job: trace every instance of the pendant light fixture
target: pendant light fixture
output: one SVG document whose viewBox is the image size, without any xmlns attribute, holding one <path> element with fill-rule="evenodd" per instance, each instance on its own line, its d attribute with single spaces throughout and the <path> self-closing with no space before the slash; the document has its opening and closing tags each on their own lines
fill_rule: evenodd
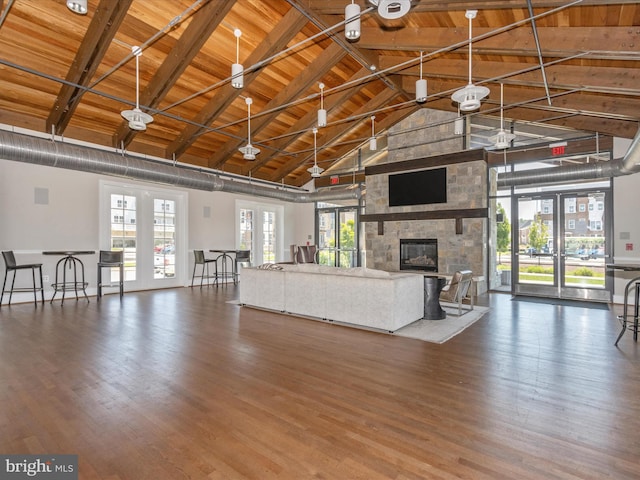
<svg viewBox="0 0 640 480">
<path fill-rule="evenodd" d="M 242 34 L 241 29 L 234 29 L 234 35 L 236 38 L 236 63 L 232 64 L 232 71 L 231 69 L 232 76 L 231 83 L 234 88 L 239 89 L 243 88 L 244 85 L 243 80 L 243 67 L 239 60 L 239 40 Z"/>
<path fill-rule="evenodd" d="M 142 54 L 142 49 L 138 46 L 132 47 L 132 52 L 135 57 L 136 65 L 136 107 L 132 110 L 125 110 L 121 112 L 122 117 L 126 119 L 129 123 L 129 128 L 138 131 L 146 131 L 146 124 L 153 122 L 153 117 L 141 111 L 139 107 L 139 58 Z"/>
<path fill-rule="evenodd" d="M 477 10 L 467 10 L 465 15 L 469 20 L 469 81 L 468 85 L 452 94 L 452 99 L 459 104 L 460 110 L 466 112 L 476 110 L 480 107 L 480 101 L 490 93 L 489 89 L 483 86 L 475 86 L 472 82 L 472 20 L 477 16 Z"/>
<path fill-rule="evenodd" d="M 318 127 L 325 127 L 327 124 L 327 112 L 324 108 L 323 93 L 325 86 L 322 82 L 319 83 L 320 93 L 320 108 L 317 113 L 317 121 Z"/>
<path fill-rule="evenodd" d="M 506 133 L 504 129 L 503 106 L 503 84 L 501 82 L 501 97 L 500 120 L 500 129 L 498 133 L 494 136 L 490 137 L 489 139 L 494 145 L 496 149 L 504 149 L 508 148 L 515 137 L 515 135 L 511 133 Z"/>
<path fill-rule="evenodd" d="M 371 116 L 371 136 L 369 142 L 369 147 L 370 151 L 376 151 L 377 149 L 377 140 L 375 136 L 375 125 L 374 120 L 375 122 L 375 116 Z"/>
<path fill-rule="evenodd" d="M 420 103 L 424 103 L 427 98 L 427 80 L 422 78 L 423 70 L 422 60 L 423 56 L 423 52 L 421 50 L 420 55 L 420 79 L 416 81 L 415 91 L 416 95 L 416 102 Z"/>
<path fill-rule="evenodd" d="M 410 11 L 411 4 L 411 0 L 368 0 L 379 8 L 377 10 L 380 16 L 385 19 L 391 19 L 391 20 L 400 18 Z"/>
<path fill-rule="evenodd" d="M 320 177 L 321 173 L 325 170 L 324 169 L 318 166 L 317 163 L 317 149 L 316 144 L 317 128 L 313 128 L 314 142 L 314 165 L 308 169 L 307 170 L 311 175 L 311 177 L 315 178 Z"/>
<path fill-rule="evenodd" d="M 357 40 L 360 36 L 361 31 L 360 12 L 360 6 L 354 3 L 354 0 L 351 1 L 353 2 L 345 7 L 345 37 L 349 40 L 353 41 Z"/>
<path fill-rule="evenodd" d="M 87 0 L 67 0 L 66 3 L 68 9 L 77 14 L 86 15 L 88 11 Z"/>
<path fill-rule="evenodd" d="M 251 128 L 250 124 L 252 99 L 247 96 L 246 101 L 248 112 L 248 117 L 247 121 L 248 127 L 248 142 L 246 146 L 239 148 L 239 151 L 242 153 L 245 160 L 252 161 L 256 159 L 256 155 L 260 153 L 260 150 L 257 148 L 252 146 L 251 141 Z"/>
</svg>

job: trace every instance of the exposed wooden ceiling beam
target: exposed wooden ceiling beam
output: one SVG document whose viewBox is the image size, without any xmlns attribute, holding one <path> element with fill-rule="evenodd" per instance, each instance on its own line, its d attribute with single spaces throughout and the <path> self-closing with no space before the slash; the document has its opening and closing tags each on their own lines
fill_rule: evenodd
<svg viewBox="0 0 640 480">
<path fill-rule="evenodd" d="M 263 152 L 255 162 L 247 163 L 243 171 L 246 176 L 250 171 L 254 177 L 269 179 L 260 172 L 261 167 L 266 164 L 269 160 L 297 140 L 297 133 L 313 128 L 317 123 L 317 111 L 312 108 L 305 116 L 301 118 L 293 125 L 288 130 L 280 139 L 270 143 L 271 149 Z M 345 83 L 354 83 L 353 87 L 347 88 L 334 95 L 329 95 L 324 101 L 328 116 L 330 119 L 332 109 L 346 102 L 359 88 L 358 81 L 370 75 L 371 72 L 366 68 L 362 68 Z"/>
<path fill-rule="evenodd" d="M 225 2 L 221 4 L 214 2 L 207 2 L 195 14 L 168 56 L 156 71 L 153 77 L 140 94 L 140 104 L 153 108 L 157 107 L 162 100 L 198 53 L 211 34 L 224 19 L 226 15 L 233 6 L 233 2 Z M 127 121 L 122 121 L 114 135 L 113 146 L 128 146 L 137 132 L 130 129 Z"/>
<path fill-rule="evenodd" d="M 343 122 L 320 129 L 319 146 L 330 144 L 335 142 L 345 137 L 354 129 L 358 127 L 361 121 L 360 116 L 365 115 L 369 112 L 374 111 L 398 95 L 397 93 L 387 89 L 382 93 L 375 97 L 352 114 L 353 118 L 359 120 L 348 123 Z M 283 178 L 293 171 L 300 167 L 304 170 L 300 182 L 300 186 L 309 180 L 310 176 L 306 171 L 307 163 L 313 159 L 313 152 L 303 158 L 294 158 L 290 160 L 272 174 L 270 180 L 275 181 L 274 178 Z M 350 151 L 353 147 L 346 149 Z"/>
<path fill-rule="evenodd" d="M 297 98 L 306 91 L 333 67 L 347 53 L 337 44 L 332 44 L 316 57 L 307 69 L 296 77 L 294 81 L 290 83 L 275 97 L 265 106 L 265 110 L 272 112 L 258 117 L 252 122 L 252 133 L 257 134 L 280 114 L 279 106 L 290 102 Z M 208 163 L 211 168 L 220 168 L 245 141 L 248 131 L 245 125 L 239 134 L 242 139 L 232 138 L 212 155 Z"/>
<path fill-rule="evenodd" d="M 125 0 L 114 2 L 110 0 L 102 0 L 98 6 L 92 19 L 83 41 L 67 74 L 66 79 L 67 83 L 63 84 L 53 106 L 46 123 L 47 132 L 54 126 L 56 134 L 62 134 L 67 126 L 85 91 L 82 87 L 88 86 L 96 71 L 100 65 L 109 46 L 121 25 L 133 0 Z"/>
<path fill-rule="evenodd" d="M 421 1 L 412 5 L 410 12 L 460 11 L 469 9 L 484 10 L 492 9 L 496 10 L 513 9 L 517 8 L 526 10 L 528 8 L 526 0 L 486 0 L 482 1 L 464 0 L 457 0 L 435 1 Z M 305 3 L 311 9 L 323 15 L 344 15 L 345 0 L 306 0 Z M 532 0 L 533 8 L 554 8 L 563 6 L 570 2 L 568 0 Z M 582 0 L 580 5 L 610 5 L 612 2 L 608 0 Z M 629 4 L 638 3 L 633 0 L 616 0 L 615 4 Z M 356 3 L 368 7 L 372 4 L 365 0 L 356 0 Z"/>
<path fill-rule="evenodd" d="M 631 55 L 640 51 L 640 33 L 635 29 L 631 29 L 625 26 L 617 27 L 573 27 L 569 30 L 565 27 L 537 27 L 543 57 L 567 57 L 579 52 L 591 52 L 595 55 L 604 55 L 608 52 L 628 52 L 630 60 L 637 60 L 637 55 Z M 398 51 L 414 50 L 417 57 L 421 49 L 426 52 L 437 51 L 462 43 L 459 49 L 461 53 L 467 53 L 468 29 L 463 25 L 452 28 L 413 28 L 405 27 L 400 30 L 386 31 L 371 27 L 363 27 L 361 37 L 358 43 L 359 47 L 373 50 Z M 538 54 L 532 39 L 532 28 L 526 24 L 473 42 L 474 53 L 483 54 L 537 56 Z M 492 34 L 495 29 L 476 27 L 473 31 L 474 38 Z M 602 45 L 602 38 L 608 38 L 607 45 Z"/>
<path fill-rule="evenodd" d="M 287 44 L 302 28 L 308 21 L 294 9 L 290 9 L 252 53 L 247 58 L 244 64 L 255 65 L 283 50 Z M 208 125 L 234 101 L 242 92 L 232 87 L 229 82 L 220 88 L 215 95 L 199 113 L 195 116 L 194 121 L 201 125 Z M 187 125 L 168 146 L 167 153 L 178 157 L 183 154 L 186 150 L 206 129 L 202 127 Z M 260 73 L 260 69 L 245 70 L 244 79 L 245 89 Z"/>
<path fill-rule="evenodd" d="M 587 62 L 585 66 L 562 62 L 552 64 L 544 64 L 549 87 L 569 90 L 578 88 L 597 93 L 609 94 L 640 95 L 640 60 L 632 62 L 624 62 L 625 67 L 612 67 L 594 66 Z M 475 80 L 495 79 L 494 83 L 503 83 L 514 86 L 544 88 L 543 80 L 537 64 L 529 63 L 486 60 L 476 64 L 473 71 Z M 465 82 L 468 78 L 468 64 L 466 60 L 434 59 L 423 64 L 423 76 L 428 79 L 437 78 Z M 414 85 L 419 73 L 418 65 L 399 70 L 400 74 L 405 76 L 403 88 L 410 92 L 414 91 Z M 406 61 L 406 57 L 386 56 L 380 59 L 381 67 L 387 69 Z"/>
</svg>

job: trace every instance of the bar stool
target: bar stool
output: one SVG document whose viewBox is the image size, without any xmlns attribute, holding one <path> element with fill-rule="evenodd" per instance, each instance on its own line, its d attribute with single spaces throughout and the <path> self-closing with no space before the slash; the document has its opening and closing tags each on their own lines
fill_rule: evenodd
<svg viewBox="0 0 640 480">
<path fill-rule="evenodd" d="M 635 285 L 634 308 L 633 323 L 632 325 L 627 325 L 627 329 L 633 331 L 634 342 L 638 340 L 639 321 L 640 299 L 640 282 L 636 282 Z"/>
<path fill-rule="evenodd" d="M 41 291 L 42 301 L 44 305 L 44 292 L 42 272 L 42 264 L 17 264 L 15 258 L 13 251 L 3 251 L 2 253 L 5 264 L 5 275 L 1 294 L 0 295 L 0 308 L 5 291 L 10 293 L 8 305 L 10 305 L 13 292 L 26 291 L 33 291 L 34 297 L 34 303 L 37 308 L 37 291 Z M 33 285 L 32 287 L 14 287 L 16 275 L 18 270 L 25 270 L 31 268 Z M 13 277 L 10 290 L 6 290 L 6 285 L 8 274 L 11 270 L 13 273 Z M 36 284 L 36 268 L 39 272 L 40 284 L 39 288 Z"/>
<path fill-rule="evenodd" d="M 625 290 L 624 297 L 623 314 L 616 316 L 622 326 L 621 331 L 614 344 L 616 346 L 626 331 L 629 330 L 633 332 L 633 337 L 636 343 L 638 338 L 640 313 L 640 281 L 636 278 L 627 283 Z M 628 299 L 629 293 L 632 288 L 635 290 L 633 304 L 633 314 L 628 314 Z"/>
<path fill-rule="evenodd" d="M 194 250 L 194 265 L 192 277 L 191 287 L 193 287 L 195 278 L 201 278 L 200 287 L 203 287 L 203 282 L 206 277 L 208 286 L 210 284 L 208 280 L 213 277 L 215 282 L 217 285 L 218 277 L 217 259 L 212 258 L 206 259 L 203 250 Z M 209 269 L 209 265 L 213 263 L 215 269 L 214 272 L 214 276 L 210 275 Z M 198 265 L 201 265 L 202 270 L 200 275 L 196 275 L 196 269 Z"/>
<path fill-rule="evenodd" d="M 239 266 L 246 267 L 251 267 L 251 250 L 238 250 L 236 252 L 234 266 L 234 283 L 238 284 L 239 280 L 239 274 L 240 276 Z"/>
<path fill-rule="evenodd" d="M 97 298 L 99 302 L 102 295 L 102 287 L 109 287 L 118 286 L 119 288 L 120 300 L 122 300 L 124 289 L 124 270 L 123 251 L 107 251 L 101 250 L 99 253 L 99 261 L 97 265 L 98 269 L 97 274 Z M 119 277 L 117 283 L 111 283 L 111 269 L 118 268 L 119 270 Z M 102 280 L 102 272 L 103 268 L 109 268 L 109 281 L 104 284 Z"/>
</svg>

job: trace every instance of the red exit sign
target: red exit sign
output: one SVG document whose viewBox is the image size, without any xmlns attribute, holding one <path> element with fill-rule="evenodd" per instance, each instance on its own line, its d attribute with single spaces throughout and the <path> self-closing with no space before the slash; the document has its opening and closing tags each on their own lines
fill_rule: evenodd
<svg viewBox="0 0 640 480">
<path fill-rule="evenodd" d="M 559 143 L 548 145 L 551 149 L 551 154 L 554 156 L 560 155 L 564 155 L 565 153 L 565 149 L 567 145 L 565 142 L 561 142 L 563 143 Z"/>
</svg>

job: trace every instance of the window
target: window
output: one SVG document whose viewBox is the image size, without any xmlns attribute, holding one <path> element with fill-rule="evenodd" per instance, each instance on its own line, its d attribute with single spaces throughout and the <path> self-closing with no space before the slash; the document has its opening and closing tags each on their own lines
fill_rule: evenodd
<svg viewBox="0 0 640 480">
<path fill-rule="evenodd" d="M 187 273 L 186 235 L 185 193 L 159 187 L 153 188 L 104 180 L 100 182 L 100 250 L 122 250 L 124 254 L 124 278 L 128 289 L 147 289 L 173 287 L 184 283 Z"/>
<path fill-rule="evenodd" d="M 581 212 L 585 212 L 586 210 L 585 204 L 580 204 L 579 207 L 579 211 Z"/>
<path fill-rule="evenodd" d="M 262 246 L 263 262 L 275 262 L 276 257 L 275 246 L 276 239 L 275 222 L 275 216 L 274 212 L 268 211 L 263 211 L 263 244 Z"/>
<path fill-rule="evenodd" d="M 257 264 L 278 262 L 282 260 L 284 228 L 282 222 L 284 215 L 284 210 L 282 206 L 236 200 L 236 245 L 238 249 L 250 250 L 252 263 Z"/>
<path fill-rule="evenodd" d="M 238 243 L 238 248 L 241 250 L 252 250 L 253 242 L 253 221 L 254 211 L 250 209 L 242 208 L 240 210 L 240 222 L 239 231 L 240 239 Z"/>
<path fill-rule="evenodd" d="M 154 261 L 153 270 L 154 278 L 158 279 L 163 278 L 170 278 L 175 276 L 175 246 L 176 242 L 175 233 L 175 202 L 170 200 L 160 199 L 156 198 L 154 201 Z"/>
<path fill-rule="evenodd" d="M 568 222 L 567 229 L 571 230 L 575 230 L 575 220 L 573 219 L 569 219 Z"/>
<path fill-rule="evenodd" d="M 111 250 L 123 250 L 125 259 L 125 279 L 131 281 L 136 280 L 136 258 L 137 230 L 135 224 L 136 212 L 136 197 L 122 194 L 111 194 L 110 199 L 111 211 L 110 246 Z"/>
</svg>

